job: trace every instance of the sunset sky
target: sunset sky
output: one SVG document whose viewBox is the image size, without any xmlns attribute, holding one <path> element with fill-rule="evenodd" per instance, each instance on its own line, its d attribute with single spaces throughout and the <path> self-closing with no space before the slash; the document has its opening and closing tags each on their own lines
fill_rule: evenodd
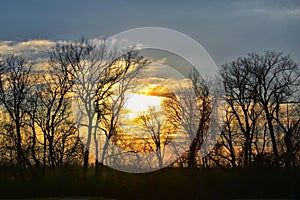
<svg viewBox="0 0 300 200">
<path fill-rule="evenodd" d="M 145 50 L 140 52 L 144 56 L 154 60 L 152 63 L 142 69 L 142 70 L 132 83 L 134 85 L 132 89 L 127 92 L 125 96 L 126 100 L 123 110 L 124 115 L 123 113 L 120 124 L 127 125 L 128 129 L 127 132 L 136 132 L 132 126 L 136 127 L 140 125 L 137 122 L 139 117 L 145 114 L 152 106 L 158 112 L 163 112 L 160 114 L 165 115 L 161 104 L 163 100 L 173 95 L 174 95 L 174 91 L 184 84 L 184 81 L 186 81 L 186 77 L 178 73 L 175 69 L 182 65 L 185 62 L 180 57 L 161 51 L 159 51 L 162 57 L 166 57 L 162 59 L 156 56 L 154 50 Z M 188 64 L 183 65 L 188 67 Z M 168 65 L 172 66 L 173 68 L 169 67 Z"/>
<path fill-rule="evenodd" d="M 31 0 L 2 0 L 0 10 L 0 22 L 2 26 L 0 30 L 0 53 L 9 53 L 20 51 L 34 58 L 34 62 L 43 67 L 48 58 L 46 53 L 56 41 L 76 40 L 83 36 L 89 39 L 100 38 L 106 38 L 123 31 L 134 28 L 143 27 L 163 27 L 179 31 L 193 38 L 204 47 L 218 66 L 235 58 L 256 51 L 260 53 L 266 50 L 282 51 L 300 63 L 300 50 L 299 46 L 300 38 L 300 1 L 284 0 L 258 0 L 248 1 L 240 0 L 224 1 L 220 0 L 214 1 L 142 1 L 132 0 L 126 1 L 118 0 L 108 1 L 58 0 L 47 1 Z M 148 50 L 143 54 L 155 60 L 147 70 L 147 76 L 139 78 L 139 87 L 129 96 L 127 106 L 131 113 L 132 118 L 149 105 L 159 106 L 162 94 L 158 94 L 160 85 L 170 86 L 177 81 L 183 78 L 177 71 L 188 65 L 184 60 L 178 58 L 174 55 L 158 51 Z"/>
<path fill-rule="evenodd" d="M 63 114 L 58 114 L 59 109 L 52 114 L 54 107 L 41 103 L 42 108 L 48 109 L 45 122 L 40 122 L 39 127 L 45 126 L 48 131 L 49 121 L 56 125 L 55 119 L 62 115 L 60 122 L 68 121 L 68 125 L 62 123 L 58 126 L 67 127 L 74 134 L 78 132 L 83 143 L 89 148 L 84 157 L 93 156 L 99 160 L 101 156 L 112 155 L 114 160 L 124 160 L 133 166 L 137 163 L 154 169 L 146 156 L 143 162 L 131 162 L 137 152 L 153 154 L 151 158 L 157 159 L 156 165 L 161 167 L 159 154 L 163 148 L 157 144 L 163 144 L 167 150 L 163 150 L 167 165 L 173 162 L 189 148 L 197 156 L 198 144 L 201 144 L 200 157 L 206 156 L 218 141 L 221 132 L 225 138 L 223 122 L 229 112 L 226 104 L 227 99 L 230 103 L 237 87 L 240 97 L 252 80 L 262 78 L 249 69 L 246 74 L 251 76 L 243 88 L 234 86 L 225 94 L 223 81 L 214 77 L 221 65 L 253 52 L 263 55 L 266 50 L 278 52 L 288 55 L 300 65 L 300 0 L 194 0 L 188 1 L 170 0 L 46 0 L 0 0 L 0 55 L 3 60 L 2 69 L 6 82 L 15 81 L 17 76 L 10 78 L 12 66 L 6 64 L 5 55 L 12 53 L 20 54 L 33 63 L 32 77 L 39 75 L 53 77 L 48 69 L 55 70 L 49 61 L 49 52 L 54 44 L 71 44 L 83 37 L 93 44 L 105 44 L 106 46 L 97 45 L 93 52 L 86 51 L 82 60 L 76 59 L 76 64 L 74 76 L 64 70 L 65 87 L 71 86 L 65 96 L 68 105 L 70 92 L 72 98 L 72 114 L 66 114 L 70 107 L 62 107 Z M 232 167 L 236 166 L 235 162 L 244 159 L 247 167 L 256 162 L 252 148 L 254 144 L 245 133 L 241 122 L 236 129 L 228 132 L 246 140 L 243 155 L 235 154 L 229 162 Z M 263 121 L 265 129 L 269 128 L 274 154 L 274 166 L 278 167 L 281 155 L 276 155 L 276 145 L 272 122 L 281 123 L 268 110 L 268 102 L 259 102 L 263 105 L 261 115 L 272 121 Z M 38 90 L 42 88 L 37 99 L 44 102 L 44 89 L 50 93 L 52 103 L 59 97 L 51 95 L 66 89 L 61 86 L 50 90 L 57 79 L 53 78 L 50 82 L 38 79 L 35 87 L 29 87 Z M 23 151 L 21 141 L 21 121 L 28 116 L 36 116 L 34 108 L 34 115 L 26 108 L 26 113 L 20 122 L 13 120 L 18 134 L 16 150 L 20 169 L 25 169 L 25 145 Z M 51 131 L 46 133 L 40 131 L 44 141 L 44 162 L 47 154 L 46 144 L 49 143 L 49 160 L 54 163 L 52 148 L 54 131 L 64 135 L 64 129 L 55 129 L 51 127 Z M 129 57 L 119 57 L 124 51 L 137 46 L 143 48 L 138 53 L 146 59 L 116 75 L 123 64 L 132 64 L 136 54 L 125 54 Z M 239 80 L 240 73 L 229 74 L 234 67 L 230 66 L 226 85 L 236 78 Z M 20 95 L 11 97 L 16 102 L 28 102 L 27 95 L 32 101 L 30 90 L 24 98 L 16 100 Z M 287 80 L 285 74 L 279 75 L 270 69 L 266 78 L 283 77 Z M 194 86 L 188 78 L 194 68 L 200 74 L 194 74 Z M 209 88 L 209 96 L 200 92 L 204 87 L 202 79 Z M 264 95 L 254 92 L 250 99 L 257 103 L 255 99 Z M 287 153 L 291 158 L 293 146 L 286 144 Z M 279 83 L 262 84 L 258 81 L 259 88 Z M 236 122 L 226 120 L 228 129 Z M 43 143 L 34 143 L 30 150 L 37 148 Z M 9 86 L 2 91 L 11 96 Z M 80 102 L 81 97 L 87 97 L 87 104 Z M 4 95 L 2 103 L 8 111 L 6 100 Z M 133 80 L 133 85 L 126 85 L 126 80 Z M 30 118 L 33 131 L 36 122 Z M 129 156 L 121 159 L 123 150 Z M 264 131 L 263 142 L 269 141 Z M 255 120 L 251 120 L 254 124 L 251 130 L 256 131 Z M 59 67 L 69 62 L 57 62 Z M 240 120 L 239 113 L 234 113 L 233 116 Z M 240 139 L 230 139 L 231 145 Z M 286 159 L 286 166 L 291 165 L 291 160 Z M 224 162 L 221 154 L 216 157 L 220 156 L 219 163 Z M 264 93 L 278 94 L 275 90 Z M 61 99 L 57 105 L 65 105 Z M 107 145 L 110 141 L 119 145 Z M 28 134 L 32 140 L 37 136 Z M 64 61 L 70 61 L 68 54 Z M 88 155 L 89 150 L 96 155 Z M 61 47 L 62 52 L 69 48 Z M 11 84 L 12 92 L 16 86 Z M 94 63 L 94 57 L 100 59 Z M 36 106 L 40 109 L 39 100 Z M 142 73 L 134 73 L 140 69 Z M 71 122 L 75 122 L 76 130 Z M 223 69 L 225 75 L 228 69 Z M 258 156 L 262 154 L 257 149 Z M 130 43 L 132 39 L 137 43 Z M 85 167 L 89 163 L 85 160 Z M 194 140 L 196 133 L 198 139 Z"/>
<path fill-rule="evenodd" d="M 299 43 L 300 39 L 300 1 L 294 0 L 256 0 L 250 1 L 242 0 L 224 1 L 220 0 L 212 1 L 178 1 L 174 0 L 158 1 L 143 1 L 131 0 L 127 1 L 117 0 L 110 1 L 58 0 L 45 1 L 33 0 L 2 0 L 0 8 L 0 50 L 2 45 L 17 45 L 12 41 L 45 40 L 45 42 L 61 40 L 75 40 L 83 36 L 88 38 L 107 37 L 132 28 L 151 26 L 170 28 L 186 34 L 202 44 L 218 65 L 250 52 L 256 51 L 261 52 L 267 49 L 281 51 L 288 53 L 298 62 L 300 53 Z"/>
<path fill-rule="evenodd" d="M 256 51 L 260 53 L 266 50 L 282 51 L 300 63 L 300 50 L 299 46 L 300 38 L 300 1 L 286 0 L 256 0 L 250 1 L 240 0 L 224 1 L 220 0 L 212 1 L 175 1 L 171 0 L 161 1 L 143 1 L 131 0 L 127 1 L 117 0 L 110 1 L 58 0 L 47 1 L 31 0 L 2 0 L 0 10 L 0 53 L 11 53 L 17 51 L 22 51 L 34 58 L 34 63 L 39 63 L 42 68 L 47 59 L 47 50 L 57 41 L 76 40 L 83 36 L 90 39 L 102 37 L 107 38 L 113 35 L 126 30 L 139 27 L 162 27 L 177 30 L 193 38 L 206 49 L 218 66 L 239 56 L 243 56 L 250 52 Z M 174 80 L 178 80 L 182 78 L 176 70 L 188 65 L 185 61 L 159 51 L 149 51 L 145 55 L 157 60 L 149 67 L 145 77 L 140 79 L 140 85 L 137 89 L 127 105 L 130 110 L 141 111 L 143 107 L 147 107 L 146 102 L 151 102 L 157 106 L 160 101 L 160 94 L 154 94 L 160 90 L 151 88 L 161 85 L 172 84 Z M 165 70 L 167 65 L 172 66 L 174 69 Z M 131 116 L 136 115 L 131 112 Z"/>
</svg>

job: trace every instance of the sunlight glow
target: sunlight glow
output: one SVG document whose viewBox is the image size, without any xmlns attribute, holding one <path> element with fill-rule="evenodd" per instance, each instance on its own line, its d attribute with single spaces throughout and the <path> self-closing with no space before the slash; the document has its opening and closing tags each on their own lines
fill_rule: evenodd
<svg viewBox="0 0 300 200">
<path fill-rule="evenodd" d="M 160 110 L 160 104 L 162 100 L 162 98 L 161 97 L 145 95 L 141 94 L 131 93 L 127 95 L 126 94 L 127 101 L 124 106 L 125 109 L 128 109 L 129 112 L 125 115 L 131 119 L 138 117 L 143 112 L 147 111 L 149 107 L 153 106 L 157 109 Z"/>
</svg>

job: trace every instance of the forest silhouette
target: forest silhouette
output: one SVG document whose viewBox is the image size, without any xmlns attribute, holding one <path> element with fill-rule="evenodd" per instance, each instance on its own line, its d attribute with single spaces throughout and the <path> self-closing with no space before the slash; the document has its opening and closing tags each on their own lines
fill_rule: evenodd
<svg viewBox="0 0 300 200">
<path fill-rule="evenodd" d="M 126 52 L 111 51 L 102 43 L 95 44 L 89 40 L 83 38 L 75 42 L 56 43 L 48 53 L 48 59 L 43 70 L 37 70 L 30 57 L 18 53 L 10 54 L 1 54 L 0 61 L 0 198 L 23 198 L 79 196 L 95 196 L 122 199 L 170 199 L 261 198 L 299 198 L 300 158 L 300 67 L 290 56 L 280 52 L 266 51 L 262 54 L 252 53 L 226 63 L 219 67 L 218 76 L 208 80 L 202 79 L 200 73 L 194 69 L 189 72 L 188 82 L 194 96 L 190 94 L 183 84 L 174 91 L 165 92 L 160 111 L 152 107 L 136 118 L 135 123 L 148 137 L 138 139 L 122 134 L 120 122 L 126 100 L 126 94 L 131 91 L 139 75 L 151 61 L 134 50 Z M 210 125 L 215 98 L 221 98 L 224 103 L 220 113 L 224 113 L 220 137 L 212 150 L 201 158 L 200 151 Z M 142 167 L 157 166 L 160 170 L 143 174 L 134 174 L 117 171 L 111 167 L 120 163 Z M 150 157 L 146 157 L 148 163 L 134 163 L 130 157 L 121 157 L 112 144 L 138 156 L 153 152 Z M 190 144 L 183 153 L 178 155 L 180 146 L 172 147 L 173 152 L 164 150 L 181 133 Z M 165 159 L 170 154 L 175 154 L 177 159 L 165 166 Z M 224 87 L 225 93 L 220 95 L 216 87 L 219 83 Z M 74 116 L 74 100 L 77 114 Z M 161 117 L 162 110 L 166 117 Z"/>
</svg>

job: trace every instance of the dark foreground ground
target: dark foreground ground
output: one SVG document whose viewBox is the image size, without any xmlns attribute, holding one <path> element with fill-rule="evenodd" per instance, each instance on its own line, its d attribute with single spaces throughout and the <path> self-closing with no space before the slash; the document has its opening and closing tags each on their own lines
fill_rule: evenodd
<svg viewBox="0 0 300 200">
<path fill-rule="evenodd" d="M 49 171 L 42 177 L 39 172 L 28 174 L 24 178 L 20 178 L 9 175 L 2 169 L 0 172 L 0 198 L 5 199 L 30 198 L 38 198 L 55 197 L 59 199 L 66 199 L 70 197 L 82 198 L 89 197 L 96 197 L 116 199 L 247 199 L 251 198 L 266 199 L 300 199 L 300 169 L 284 170 L 286 169 L 238 169 L 225 171 L 218 169 L 199 169 L 169 168 L 154 172 L 143 174 L 131 174 L 119 172 L 108 168 L 103 168 L 97 171 L 91 169 L 85 176 L 81 169 L 69 168 L 68 169 Z"/>
</svg>

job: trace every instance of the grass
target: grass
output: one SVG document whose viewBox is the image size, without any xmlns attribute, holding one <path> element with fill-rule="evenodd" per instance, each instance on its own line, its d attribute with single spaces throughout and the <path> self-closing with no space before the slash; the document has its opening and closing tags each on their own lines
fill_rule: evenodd
<svg viewBox="0 0 300 200">
<path fill-rule="evenodd" d="M 98 197 L 69 197 L 59 198 L 55 197 L 57 198 L 26 198 L 21 200 L 110 200 L 108 198 Z M 11 199 L 14 200 L 19 200 L 21 199 Z"/>
<path fill-rule="evenodd" d="M 164 169 L 154 172 L 142 174 L 130 174 L 116 171 L 109 168 L 100 169 L 96 175 L 92 169 L 84 176 L 81 169 L 75 169 L 69 168 L 61 171 L 49 171 L 45 176 L 27 175 L 24 179 L 16 178 L 7 175 L 0 179 L 0 198 L 7 199 L 25 198 L 34 199 L 52 199 L 46 197 L 55 197 L 57 199 L 67 199 L 71 197 L 82 198 L 91 197 L 92 200 L 109 198 L 112 199 L 210 199 L 267 198 L 300 198 L 300 169 L 293 169 L 289 171 L 282 169 L 239 169 L 224 171 L 217 169 L 194 169 L 172 168 Z"/>
</svg>

